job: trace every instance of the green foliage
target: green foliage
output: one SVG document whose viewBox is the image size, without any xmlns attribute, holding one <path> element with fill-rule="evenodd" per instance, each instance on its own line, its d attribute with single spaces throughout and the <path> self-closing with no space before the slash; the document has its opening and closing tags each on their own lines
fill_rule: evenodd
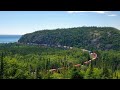
<svg viewBox="0 0 120 90">
<path fill-rule="evenodd" d="M 102 70 L 97 68 L 94 68 L 93 71 L 93 78 L 96 79 L 101 79 L 101 76 Z"/>
<path fill-rule="evenodd" d="M 63 79 L 63 78 L 62 74 L 57 73 L 53 73 L 51 76 L 52 79 Z"/>
<path fill-rule="evenodd" d="M 4 56 L 3 58 L 3 52 L 1 53 L 0 62 L 0 79 L 3 79 L 4 75 L 4 64 L 3 60 Z"/>
<path fill-rule="evenodd" d="M 110 79 L 111 77 L 110 70 L 105 67 L 103 67 L 103 70 L 101 75 L 102 77 L 102 79 Z"/>
<path fill-rule="evenodd" d="M 77 64 L 81 64 L 86 61 L 90 59 L 88 52 L 84 52 L 80 49 L 82 48 L 65 49 L 54 47 L 48 47 L 29 45 L 13 43 L 9 43 L 11 44 L 0 44 L 0 65 L 1 69 L 0 70 L 1 74 L 1 79 L 112 79 L 110 78 L 116 79 L 120 78 L 120 51 L 112 50 L 107 51 L 99 50 L 93 51 L 97 53 L 98 57 L 97 59 L 92 61 L 93 62 L 88 65 L 81 65 L 81 66 L 77 68 L 73 68 L 73 65 Z M 58 71 L 53 72 L 55 73 L 49 72 L 50 69 L 56 69 L 58 68 L 63 68 Z"/>
<path fill-rule="evenodd" d="M 111 27 L 77 27 L 75 28 L 71 28 L 50 30 L 42 30 L 38 31 L 28 34 L 23 35 L 20 39 L 19 42 L 22 43 L 40 44 L 45 44 L 51 46 L 57 45 L 68 46 L 81 47 L 87 49 L 94 50 L 98 49 L 103 50 L 111 50 L 109 49 L 116 50 L 120 50 L 120 31 L 118 29 Z"/>
<path fill-rule="evenodd" d="M 86 71 L 86 75 L 85 78 L 88 79 L 94 79 L 93 74 L 93 67 L 91 63 Z"/>
<path fill-rule="evenodd" d="M 73 73 L 71 75 L 71 79 L 83 79 L 83 77 L 82 73 L 79 72 L 81 71 L 79 71 L 75 68 L 74 67 L 71 73 Z"/>
</svg>

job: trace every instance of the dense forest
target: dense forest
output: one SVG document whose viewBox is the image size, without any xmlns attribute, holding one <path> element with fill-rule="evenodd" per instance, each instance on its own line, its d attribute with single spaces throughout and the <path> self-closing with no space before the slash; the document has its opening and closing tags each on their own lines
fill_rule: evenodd
<svg viewBox="0 0 120 90">
<path fill-rule="evenodd" d="M 111 50 L 107 51 L 97 50 L 91 51 L 97 53 L 97 58 L 88 64 L 84 64 L 85 61 L 92 60 L 92 59 L 88 51 L 80 48 L 73 47 L 72 49 L 68 49 L 55 47 L 50 47 L 35 45 L 31 45 L 15 43 L 11 43 L 7 44 L 0 44 L 0 78 L 3 79 L 115 79 L 120 78 L 120 51 Z M 77 65 L 79 64 L 82 66 L 76 67 L 74 66 Z"/>
<path fill-rule="evenodd" d="M 63 29 L 47 30 L 42 30 L 27 34 L 23 35 L 20 39 L 19 42 L 22 43 L 29 43 L 44 44 L 51 45 L 49 46 L 56 45 L 69 46 L 74 47 L 72 46 L 80 48 L 82 47 L 86 49 L 93 50 L 99 49 L 100 50 L 120 50 L 120 31 L 118 29 L 111 27 L 96 27 L 92 26 L 94 27 L 83 27 L 69 28 Z"/>
<path fill-rule="evenodd" d="M 59 29 L 51 30 L 46 30 L 38 31 L 31 33 L 23 35 L 16 43 L 1 43 L 0 46 L 0 79 L 120 79 L 120 32 L 118 29 L 111 27 L 78 27 L 76 28 Z M 93 57 L 94 54 L 97 54 L 96 58 Z"/>
</svg>

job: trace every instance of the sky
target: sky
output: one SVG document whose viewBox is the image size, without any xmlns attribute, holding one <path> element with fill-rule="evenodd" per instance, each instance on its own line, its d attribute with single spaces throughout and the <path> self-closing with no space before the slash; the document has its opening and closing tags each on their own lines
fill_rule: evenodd
<svg viewBox="0 0 120 90">
<path fill-rule="evenodd" d="M 0 35 L 22 35 L 28 33 L 29 33 L 40 30 L 49 29 L 66 28 L 78 27 L 85 26 L 105 26 L 114 27 L 120 29 L 120 11 L 0 11 Z"/>
</svg>

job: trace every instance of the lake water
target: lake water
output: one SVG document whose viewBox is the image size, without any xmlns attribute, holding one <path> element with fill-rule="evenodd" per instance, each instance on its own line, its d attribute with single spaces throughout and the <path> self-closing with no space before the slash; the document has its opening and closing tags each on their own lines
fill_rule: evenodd
<svg viewBox="0 0 120 90">
<path fill-rule="evenodd" d="M 19 38 L 20 40 L 21 35 L 0 35 L 0 43 L 9 43 L 18 42 Z"/>
</svg>

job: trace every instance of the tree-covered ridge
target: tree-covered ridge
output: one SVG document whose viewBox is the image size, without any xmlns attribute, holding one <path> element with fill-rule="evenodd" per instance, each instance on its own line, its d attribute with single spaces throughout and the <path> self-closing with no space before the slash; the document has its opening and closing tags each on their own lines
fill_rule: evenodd
<svg viewBox="0 0 120 90">
<path fill-rule="evenodd" d="M 90 57 L 88 52 L 85 50 L 79 48 L 67 49 L 60 48 L 56 47 L 50 47 L 31 45 L 23 44 L 11 43 L 8 44 L 0 44 L 0 79 L 113 79 L 120 78 L 120 51 L 111 50 L 109 51 L 103 51 L 97 50 L 92 52 L 98 53 L 97 54 L 98 58 L 95 60 L 94 60 L 89 64 L 85 64 L 82 62 L 90 61 L 91 57 Z M 79 64 L 84 64 L 79 67 L 74 67 L 74 65 L 78 65 Z M 57 69 L 58 70 L 57 72 L 53 72 L 49 71 L 52 69 L 53 70 Z"/>
<path fill-rule="evenodd" d="M 111 49 L 116 50 L 120 50 L 120 31 L 118 29 L 111 27 L 77 27 L 75 28 L 58 29 L 52 30 L 47 30 L 37 31 L 32 33 L 26 34 L 21 37 L 18 42 L 23 43 L 34 43 L 39 44 L 56 45 L 68 46 L 75 47 L 82 47 L 86 49 L 92 50 L 96 49 L 105 50 L 109 50 Z"/>
</svg>

